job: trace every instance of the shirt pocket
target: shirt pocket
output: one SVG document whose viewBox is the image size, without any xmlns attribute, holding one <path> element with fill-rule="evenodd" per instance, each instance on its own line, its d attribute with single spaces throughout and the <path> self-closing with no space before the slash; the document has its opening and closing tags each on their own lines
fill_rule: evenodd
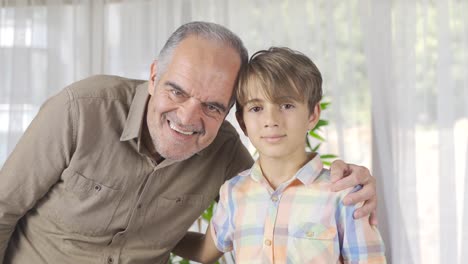
<svg viewBox="0 0 468 264">
<path fill-rule="evenodd" d="M 320 223 L 308 222 L 302 222 L 302 223 L 288 226 L 288 254 L 298 256 L 304 263 L 319 259 L 321 260 L 326 259 L 331 261 L 336 257 L 336 253 L 339 248 L 337 237 L 337 230 L 335 226 L 328 226 Z"/>
<path fill-rule="evenodd" d="M 172 196 L 161 196 L 156 199 L 156 206 L 155 211 L 147 213 L 147 221 L 145 221 L 150 228 L 150 230 L 141 230 L 145 234 L 140 234 L 146 242 L 153 244 L 159 248 L 172 248 L 185 234 L 190 227 L 201 214 L 205 208 L 205 199 L 204 195 L 194 194 L 183 194 L 179 195 L 175 194 Z"/>
<path fill-rule="evenodd" d="M 76 172 L 66 170 L 63 174 L 63 181 L 52 189 L 49 194 L 49 200 L 44 204 L 50 216 L 54 218 L 57 225 L 70 233 L 75 233 L 87 235 L 100 235 L 105 234 L 117 207 L 122 197 L 122 191 L 115 187 L 110 187 L 109 184 L 102 183 Z"/>
</svg>

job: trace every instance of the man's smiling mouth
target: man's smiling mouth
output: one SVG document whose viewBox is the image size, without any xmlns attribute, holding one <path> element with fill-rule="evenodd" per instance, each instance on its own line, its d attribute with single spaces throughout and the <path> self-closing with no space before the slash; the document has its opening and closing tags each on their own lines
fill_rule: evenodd
<svg viewBox="0 0 468 264">
<path fill-rule="evenodd" d="M 194 134 L 198 132 L 192 131 L 184 131 L 176 127 L 172 122 L 168 121 L 169 127 L 173 130 L 179 133 L 184 135 L 188 135 L 189 136 Z"/>
</svg>

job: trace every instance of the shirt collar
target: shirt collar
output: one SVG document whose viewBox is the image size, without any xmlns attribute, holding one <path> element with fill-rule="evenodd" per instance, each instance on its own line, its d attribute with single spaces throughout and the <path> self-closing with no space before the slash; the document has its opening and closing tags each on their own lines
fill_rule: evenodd
<svg viewBox="0 0 468 264">
<path fill-rule="evenodd" d="M 148 83 L 149 82 L 145 82 L 137 86 L 136 90 L 135 95 L 131 104 L 129 112 L 120 140 L 125 141 L 136 138 L 140 139 L 141 134 L 141 130 L 143 126 L 143 119 L 145 115 L 145 112 L 149 96 L 147 89 Z"/>
<path fill-rule="evenodd" d="M 323 164 L 318 153 L 308 153 L 309 161 L 302 167 L 295 174 L 292 179 L 288 180 L 288 182 L 292 182 L 295 178 L 304 184 L 304 185 L 308 185 L 314 182 L 315 179 L 319 176 L 323 169 Z M 250 176 L 254 181 L 259 182 L 265 179 L 264 175 L 263 175 L 261 167 L 258 160 L 254 164 L 251 170 Z"/>
</svg>

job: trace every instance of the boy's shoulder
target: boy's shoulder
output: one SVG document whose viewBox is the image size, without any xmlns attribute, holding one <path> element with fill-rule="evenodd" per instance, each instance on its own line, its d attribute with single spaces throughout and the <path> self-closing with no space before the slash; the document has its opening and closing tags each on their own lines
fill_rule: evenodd
<svg viewBox="0 0 468 264">
<path fill-rule="evenodd" d="M 232 186 L 230 187 L 241 184 L 248 180 L 250 180 L 250 176 L 251 174 L 252 168 L 250 168 L 248 169 L 243 171 L 239 173 L 234 177 L 226 181 L 225 185 Z"/>
<path fill-rule="evenodd" d="M 341 200 L 348 194 L 356 191 L 363 187 L 360 185 L 353 187 L 348 188 L 338 191 L 335 192 L 331 190 L 332 183 L 331 178 L 330 170 L 324 168 L 316 178 L 310 185 L 310 187 L 320 189 L 320 191 L 327 192 Z"/>
</svg>

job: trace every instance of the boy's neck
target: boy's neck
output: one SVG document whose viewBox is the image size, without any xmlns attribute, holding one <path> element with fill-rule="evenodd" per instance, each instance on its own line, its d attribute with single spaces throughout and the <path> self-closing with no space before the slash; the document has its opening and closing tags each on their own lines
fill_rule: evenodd
<svg viewBox="0 0 468 264">
<path fill-rule="evenodd" d="M 285 157 L 267 157 L 260 155 L 259 158 L 259 163 L 261 167 L 263 175 L 268 181 L 273 189 L 276 190 L 278 186 L 292 178 L 302 166 L 307 163 L 310 159 L 305 151 L 296 155 L 292 157 L 291 156 Z"/>
</svg>

